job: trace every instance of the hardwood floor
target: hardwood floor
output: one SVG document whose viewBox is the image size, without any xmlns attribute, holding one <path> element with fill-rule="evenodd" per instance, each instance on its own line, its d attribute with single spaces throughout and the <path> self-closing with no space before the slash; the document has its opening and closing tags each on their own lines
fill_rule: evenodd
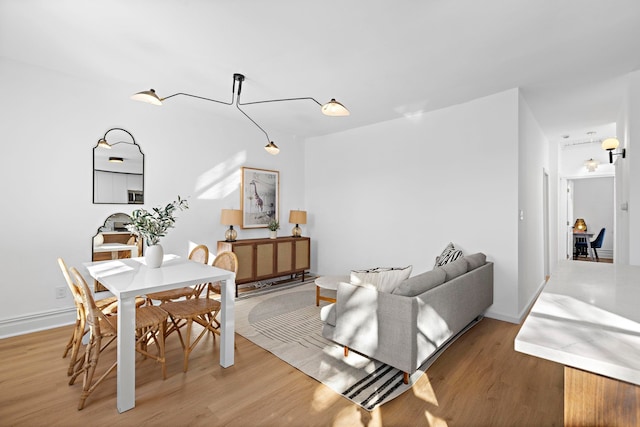
<svg viewBox="0 0 640 427">
<path fill-rule="evenodd" d="M 512 345 L 520 326 L 491 319 L 484 319 L 447 349 L 411 390 L 372 412 L 367 412 L 237 334 L 235 365 L 227 370 L 219 367 L 219 341 L 213 343 L 210 336 L 193 351 L 187 374 L 182 372 L 182 352 L 176 335 L 169 337 L 167 344 L 167 379 L 163 382 L 159 366 L 152 361 L 139 358 L 136 372 L 137 392 L 136 409 L 118 415 L 116 408 L 116 382 L 114 373 L 88 398 L 86 408 L 76 411 L 81 385 L 67 386 L 66 368 L 68 361 L 60 357 L 71 331 L 71 326 L 0 340 L 0 426 L 166 426 L 200 425 L 215 426 L 506 426 L 550 426 L 563 424 L 563 366 L 515 352 Z M 115 351 L 107 351 L 102 356 L 104 362 L 115 359 Z"/>
</svg>

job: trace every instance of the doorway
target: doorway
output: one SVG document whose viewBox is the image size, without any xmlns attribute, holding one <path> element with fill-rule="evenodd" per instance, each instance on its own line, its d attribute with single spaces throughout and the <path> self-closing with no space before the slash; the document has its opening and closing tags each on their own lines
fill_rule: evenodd
<svg viewBox="0 0 640 427">
<path fill-rule="evenodd" d="M 611 263 L 614 258 L 615 214 L 615 181 L 613 176 L 600 176 L 598 177 L 585 177 L 566 179 L 566 189 L 567 193 L 565 217 L 566 217 L 565 252 L 567 259 L 573 259 L 573 226 L 577 218 L 584 218 L 588 233 L 593 233 L 592 241 L 604 227 L 605 231 L 601 248 L 597 249 L 598 257 Z"/>
</svg>

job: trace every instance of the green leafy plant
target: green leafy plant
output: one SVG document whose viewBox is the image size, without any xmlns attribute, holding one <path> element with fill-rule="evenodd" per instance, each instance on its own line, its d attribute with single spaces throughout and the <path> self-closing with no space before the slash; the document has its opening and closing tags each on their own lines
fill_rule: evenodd
<svg viewBox="0 0 640 427">
<path fill-rule="evenodd" d="M 167 204 L 164 208 L 160 207 L 154 207 L 152 212 L 142 209 L 134 210 L 131 215 L 132 222 L 126 226 L 130 232 L 145 239 L 148 247 L 159 243 L 160 238 L 166 236 L 168 228 L 173 228 L 176 220 L 174 216 L 174 211 L 188 209 L 188 203 L 186 199 L 182 199 L 179 195 L 177 200 Z"/>
<path fill-rule="evenodd" d="M 274 231 L 278 230 L 280 227 L 280 226 L 278 221 L 274 219 L 275 220 L 271 220 L 268 225 L 269 230 Z"/>
</svg>

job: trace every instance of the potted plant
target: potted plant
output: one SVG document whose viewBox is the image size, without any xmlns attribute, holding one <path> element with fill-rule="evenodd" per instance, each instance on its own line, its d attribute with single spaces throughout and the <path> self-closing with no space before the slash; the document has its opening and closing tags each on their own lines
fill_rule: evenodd
<svg viewBox="0 0 640 427">
<path fill-rule="evenodd" d="M 272 239 L 276 239 L 277 237 L 277 231 L 280 227 L 279 223 L 277 220 L 273 219 L 269 222 L 268 227 L 270 231 L 270 238 Z"/>
<path fill-rule="evenodd" d="M 131 223 L 127 225 L 127 229 L 132 233 L 144 239 L 147 245 L 147 249 L 145 252 L 145 259 L 146 263 L 149 268 L 158 268 L 162 264 L 163 254 L 163 249 L 159 242 L 161 237 L 166 236 L 168 229 L 174 226 L 176 219 L 174 216 L 175 211 L 188 209 L 188 204 L 186 199 L 182 199 L 178 195 L 178 199 L 168 204 L 164 207 L 154 207 L 152 212 L 142 209 L 137 209 L 132 212 L 131 217 Z"/>
</svg>

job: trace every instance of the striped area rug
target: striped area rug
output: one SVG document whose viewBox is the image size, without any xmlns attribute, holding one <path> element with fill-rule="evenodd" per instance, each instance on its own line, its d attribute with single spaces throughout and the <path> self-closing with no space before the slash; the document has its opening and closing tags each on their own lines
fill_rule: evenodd
<svg viewBox="0 0 640 427">
<path fill-rule="evenodd" d="M 369 411 L 396 397 L 411 387 L 437 357 L 437 354 L 411 376 L 410 385 L 405 385 L 402 380 L 402 372 L 380 362 L 372 360 L 352 352 L 345 359 L 342 347 L 324 338 L 321 333 L 320 307 L 315 307 L 315 285 L 311 281 L 295 287 L 236 301 L 236 332 L 313 378 L 321 382 L 338 393 Z"/>
</svg>

